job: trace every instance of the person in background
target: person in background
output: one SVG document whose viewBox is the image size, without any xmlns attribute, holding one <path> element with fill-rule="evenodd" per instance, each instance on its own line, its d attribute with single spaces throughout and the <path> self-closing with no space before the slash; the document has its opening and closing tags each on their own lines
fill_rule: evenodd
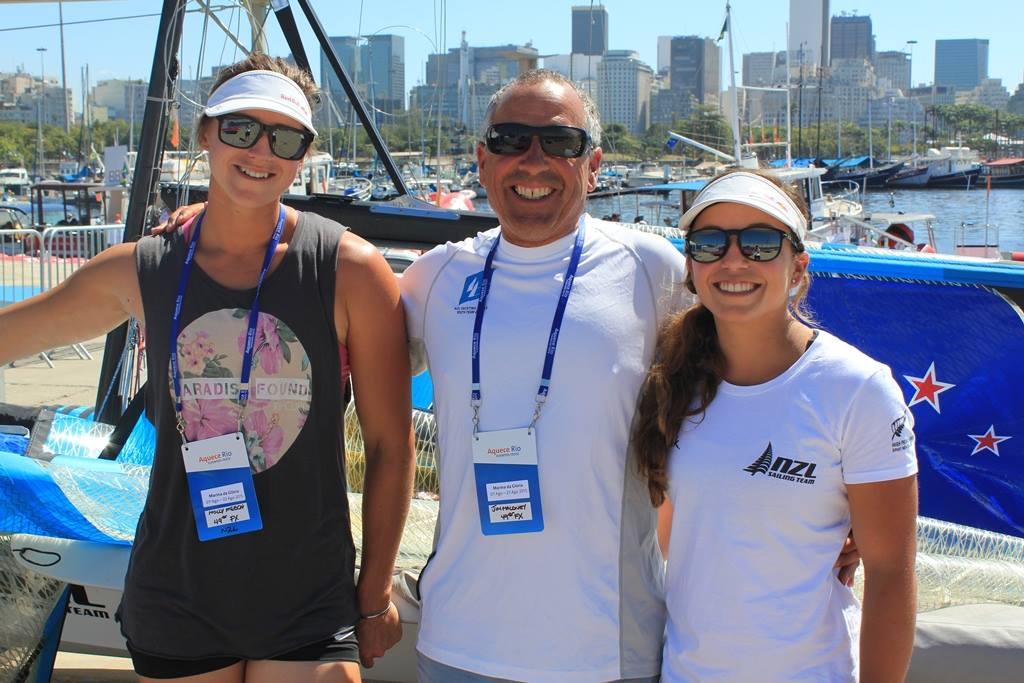
<svg viewBox="0 0 1024 683">
<path fill-rule="evenodd" d="M 802 304 L 809 285 L 808 256 L 803 245 L 809 215 L 801 198 L 765 174 L 734 170 L 707 184 L 679 224 L 687 232 L 688 286 L 699 302 L 671 319 L 659 334 L 656 358 L 641 394 L 634 442 L 654 505 L 663 504 L 669 521 L 666 598 L 668 616 L 661 680 L 783 683 L 807 681 L 894 683 L 905 679 L 913 646 L 916 597 L 914 570 L 917 497 L 913 420 L 889 368 L 810 323 Z M 832 561 L 852 528 L 866 569 L 863 611 L 849 587 L 838 580 Z"/>
<path fill-rule="evenodd" d="M 406 337 L 398 285 L 377 249 L 334 222 L 284 207 L 280 201 L 315 140 L 310 103 L 316 92 L 309 75 L 282 61 L 256 53 L 221 72 L 197 126 L 199 144 L 209 155 L 211 173 L 208 205 L 186 231 L 108 248 L 54 290 L 0 310 L 0 363 L 102 334 L 133 316 L 145 326 L 148 372 L 148 414 L 158 433 L 148 496 L 139 521 L 118 618 L 141 679 L 184 679 L 201 683 L 283 681 L 359 681 L 359 661 L 368 666 L 400 638 L 401 628 L 390 594 L 392 570 L 411 492 L 413 459 Z M 354 580 L 355 550 L 350 528 L 342 421 L 352 378 L 367 457 L 362 516 L 364 538 L 359 581 Z"/>
</svg>

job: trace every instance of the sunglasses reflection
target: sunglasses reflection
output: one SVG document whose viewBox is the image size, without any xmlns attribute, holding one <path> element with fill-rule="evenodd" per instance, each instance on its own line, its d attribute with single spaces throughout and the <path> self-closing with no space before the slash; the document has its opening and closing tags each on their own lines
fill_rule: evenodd
<svg viewBox="0 0 1024 683">
<path fill-rule="evenodd" d="M 686 238 L 686 253 L 695 261 L 701 263 L 711 263 L 724 258 L 734 237 L 741 254 L 748 260 L 756 262 L 766 262 L 777 258 L 781 251 L 783 241 L 789 241 L 797 252 L 803 251 L 803 245 L 788 233 L 766 225 L 754 225 L 739 229 L 726 229 L 710 226 L 691 231 Z"/>
</svg>

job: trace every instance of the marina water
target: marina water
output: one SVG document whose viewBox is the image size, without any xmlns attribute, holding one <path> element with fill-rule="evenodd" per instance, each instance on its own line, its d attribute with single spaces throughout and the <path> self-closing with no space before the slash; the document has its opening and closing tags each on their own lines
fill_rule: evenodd
<svg viewBox="0 0 1024 683">
<path fill-rule="evenodd" d="M 918 190 L 898 189 L 869 191 L 864 198 L 866 212 L 882 212 L 929 213 L 936 217 L 934 224 L 938 252 L 952 253 L 954 232 L 963 223 L 982 225 L 986 222 L 986 205 L 988 212 L 988 223 L 999 228 L 1000 250 L 1005 251 L 1024 251 L 1024 188 L 993 188 L 990 193 L 982 187 L 969 190 L 955 189 L 932 189 Z M 622 221 L 629 222 L 642 215 L 648 223 L 664 224 L 666 217 L 674 225 L 678 223 L 679 209 L 669 205 L 678 201 L 678 193 L 672 193 L 666 202 L 664 196 L 629 194 L 588 200 L 588 211 L 598 218 L 618 212 Z M 64 207 L 60 202 L 51 200 L 43 203 L 47 223 L 54 224 L 63 217 Z M 491 211 L 486 199 L 475 198 L 474 203 L 476 210 Z M 927 239 L 921 232 L 922 225 L 914 225 L 916 243 Z M 27 202 L 15 202 L 16 206 L 31 211 Z"/>
<path fill-rule="evenodd" d="M 981 227 L 986 221 L 986 203 L 988 207 L 988 223 L 999 227 L 1000 247 L 1001 251 L 1024 251 L 1024 188 L 993 188 L 989 194 L 981 187 L 969 190 L 955 189 L 934 189 L 916 190 L 898 189 L 869 191 L 864 198 L 865 212 L 883 212 L 928 213 L 936 216 L 934 224 L 938 252 L 952 253 L 955 230 L 963 223 L 973 223 Z M 588 211 L 597 218 L 619 212 L 622 221 L 633 221 L 636 216 L 643 216 L 648 223 L 663 224 L 666 217 L 675 225 L 680 214 L 677 208 L 671 207 L 655 195 L 642 195 L 630 194 L 588 200 Z M 474 206 L 479 210 L 489 211 L 486 199 L 474 199 Z M 921 225 L 914 225 L 916 242 L 926 241 Z M 672 193 L 668 198 L 673 202 L 678 201 L 678 193 Z"/>
</svg>

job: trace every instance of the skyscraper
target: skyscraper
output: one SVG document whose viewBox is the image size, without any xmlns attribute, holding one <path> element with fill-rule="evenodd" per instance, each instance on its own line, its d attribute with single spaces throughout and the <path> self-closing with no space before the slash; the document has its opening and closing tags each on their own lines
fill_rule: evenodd
<svg viewBox="0 0 1024 683">
<path fill-rule="evenodd" d="M 608 50 L 608 12 L 601 4 L 594 7 L 588 6 L 572 6 L 572 54 L 602 55 Z"/>
<path fill-rule="evenodd" d="M 657 41 L 657 73 L 662 74 L 666 74 L 670 71 L 671 57 L 671 36 L 658 36 Z"/>
<path fill-rule="evenodd" d="M 909 95 L 910 83 L 910 57 L 908 53 L 901 51 L 883 51 L 877 53 L 874 64 L 876 76 L 888 80 L 891 86 L 898 89 L 905 95 Z"/>
<path fill-rule="evenodd" d="M 935 40 L 935 64 L 934 81 L 936 85 L 952 86 L 958 90 L 970 90 L 980 85 L 982 81 L 988 78 L 988 55 L 989 41 L 985 39 L 951 39 L 951 40 Z"/>
<path fill-rule="evenodd" d="M 744 54 L 742 58 L 742 84 L 746 86 L 769 86 L 784 83 L 786 79 L 785 69 L 786 65 L 786 51 L 778 52 L 758 52 Z"/>
<path fill-rule="evenodd" d="M 810 66 L 828 66 L 830 46 L 829 0 L 790 0 L 789 11 L 789 41 L 788 50 L 790 54 L 789 63 L 796 65 L 800 62 L 799 52 L 803 51 L 803 64 Z"/>
<path fill-rule="evenodd" d="M 875 55 L 875 44 L 870 16 L 852 16 L 841 15 L 832 17 L 830 35 L 830 60 L 843 59 L 866 59 L 873 62 Z"/>
<path fill-rule="evenodd" d="M 625 125 L 632 134 L 641 135 L 645 133 L 650 124 L 650 102 L 653 71 L 650 66 L 641 61 L 637 53 L 630 50 L 611 50 L 606 52 L 597 68 L 598 82 L 598 106 L 603 123 L 619 123 Z"/>
<path fill-rule="evenodd" d="M 390 114 L 404 110 L 405 84 L 404 49 L 404 37 L 395 35 L 382 34 L 359 38 L 350 36 L 332 37 L 328 39 L 365 104 L 383 112 Z M 322 50 L 320 83 L 341 116 L 347 116 L 350 109 L 344 90 Z M 322 117 L 327 116 L 327 105 L 318 114 Z"/>
<path fill-rule="evenodd" d="M 692 103 L 709 104 L 718 104 L 721 87 L 721 50 L 712 39 L 695 36 L 672 37 L 671 46 L 670 91 L 673 95 L 675 112 L 683 117 L 689 115 Z"/>
<path fill-rule="evenodd" d="M 522 73 L 537 67 L 539 55 L 536 47 L 511 44 L 476 48 L 465 43 L 458 48 L 450 48 L 446 54 L 432 53 L 427 58 L 426 83 L 412 88 L 410 95 L 410 106 L 436 111 L 442 116 L 459 122 L 469 130 L 478 128 L 484 116 L 488 99 L 498 88 Z"/>
</svg>

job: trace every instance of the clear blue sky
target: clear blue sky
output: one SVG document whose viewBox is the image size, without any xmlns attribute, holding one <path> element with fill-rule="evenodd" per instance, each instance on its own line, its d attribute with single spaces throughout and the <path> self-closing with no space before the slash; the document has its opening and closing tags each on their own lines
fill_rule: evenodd
<svg viewBox="0 0 1024 683">
<path fill-rule="evenodd" d="M 568 53 L 571 40 L 571 6 L 589 4 L 588 0 L 446 0 L 446 31 L 440 21 L 442 0 L 311 0 L 330 35 L 393 33 L 406 37 L 407 89 L 421 81 L 427 53 L 457 46 L 463 29 L 471 46 L 530 42 L 543 54 Z M 1024 50 L 1021 46 L 1024 9 L 1023 0 L 831 0 L 831 13 L 854 12 L 871 16 L 878 50 L 904 50 L 908 40 L 918 40 L 913 50 L 913 76 L 915 83 L 933 81 L 934 40 L 954 38 L 989 38 L 989 77 L 1000 78 L 1012 94 L 1024 77 Z M 63 4 L 67 84 L 75 90 L 75 108 L 80 110 L 82 67 L 88 63 L 91 83 L 108 78 L 148 78 L 158 16 L 103 23 L 73 24 L 85 20 L 160 13 L 160 0 L 64 0 Z M 656 44 L 658 35 L 718 35 L 724 15 L 725 0 L 608 0 L 610 48 L 636 50 L 649 65 L 656 66 Z M 60 39 L 58 27 L 19 28 L 58 22 L 58 2 L 0 2 L 0 71 L 9 72 L 20 68 L 37 75 L 40 70 L 40 46 L 48 49 L 42 56 L 47 77 L 60 75 Z M 736 67 L 739 71 L 742 53 L 784 49 L 789 0 L 732 0 Z M 190 14 L 186 24 L 182 77 L 196 76 L 199 39 L 202 33 L 201 14 Z M 212 23 L 203 71 L 211 65 L 234 62 L 240 55 Z M 287 46 L 271 17 L 270 50 L 276 54 L 287 54 Z M 238 12 L 218 12 L 223 21 L 237 27 Z M 723 80 L 728 62 L 723 50 Z"/>
</svg>

